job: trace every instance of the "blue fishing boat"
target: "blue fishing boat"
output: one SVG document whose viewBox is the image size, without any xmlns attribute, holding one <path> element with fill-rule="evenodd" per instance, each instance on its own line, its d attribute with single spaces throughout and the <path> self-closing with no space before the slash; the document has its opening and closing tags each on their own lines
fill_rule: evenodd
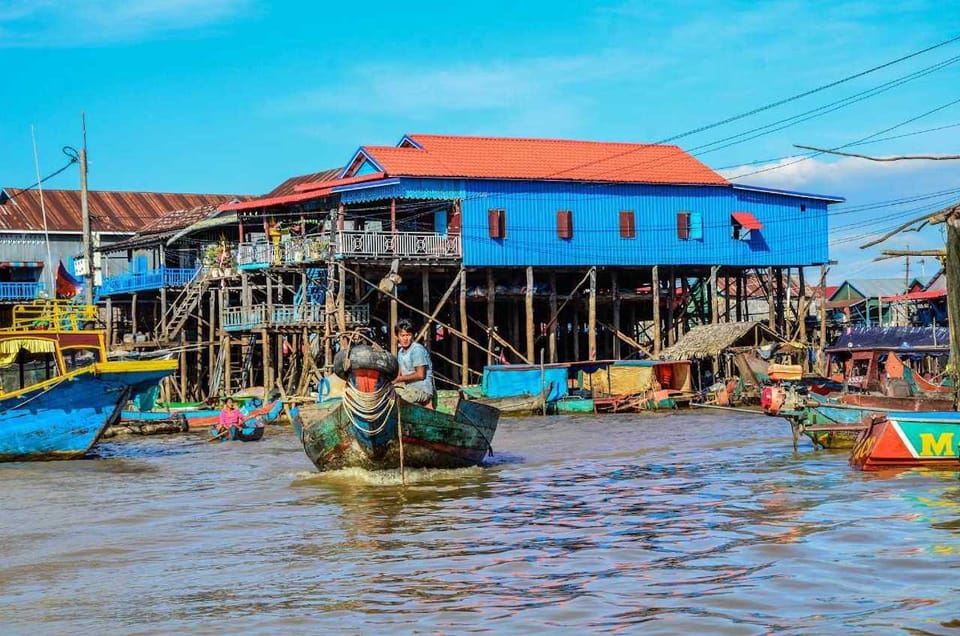
<svg viewBox="0 0 960 636">
<path fill-rule="evenodd" d="M 249 420 L 241 426 L 231 426 L 225 430 L 221 430 L 217 427 L 211 427 L 210 431 L 211 441 L 215 440 L 224 441 L 241 441 L 245 442 L 258 441 L 262 438 L 265 430 L 265 426 L 263 422 L 259 420 Z"/>
<path fill-rule="evenodd" d="M 104 331 L 86 329 L 96 318 L 96 308 L 57 301 L 45 301 L 41 303 L 14 307 L 12 327 L 0 330 L 0 368 L 17 368 L 18 388 L 0 387 L 0 461 L 23 461 L 68 459 L 82 456 L 93 446 L 110 424 L 118 421 L 122 407 L 134 392 L 144 390 L 175 370 L 178 363 L 166 360 L 107 361 Z"/>
</svg>

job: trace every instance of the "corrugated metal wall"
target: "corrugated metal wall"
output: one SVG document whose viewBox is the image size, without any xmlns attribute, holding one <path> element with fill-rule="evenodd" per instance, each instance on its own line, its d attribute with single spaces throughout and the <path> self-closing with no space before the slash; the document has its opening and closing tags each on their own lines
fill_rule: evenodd
<svg viewBox="0 0 960 636">
<path fill-rule="evenodd" d="M 781 266 L 820 264 L 828 259 L 826 202 L 784 195 L 735 190 L 730 187 L 614 185 L 511 181 L 466 181 L 462 207 L 464 264 L 470 266 L 542 266 L 615 265 L 619 266 L 678 265 Z M 764 226 L 747 241 L 732 238 L 731 212 L 751 212 Z M 702 239 L 682 240 L 677 236 L 677 212 L 698 212 L 702 223 Z M 506 238 L 499 240 L 488 238 L 488 209 L 506 209 Z M 636 217 L 636 238 L 620 238 L 619 211 L 634 210 Z M 573 237 L 567 240 L 557 237 L 557 210 L 572 210 Z"/>
</svg>

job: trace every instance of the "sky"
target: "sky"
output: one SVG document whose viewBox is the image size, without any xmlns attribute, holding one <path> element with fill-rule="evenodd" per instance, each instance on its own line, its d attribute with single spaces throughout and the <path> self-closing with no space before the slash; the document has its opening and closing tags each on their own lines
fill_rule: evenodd
<svg viewBox="0 0 960 636">
<path fill-rule="evenodd" d="M 406 133 L 542 137 L 635 142 L 672 141 L 735 182 L 847 197 L 831 210 L 831 281 L 904 275 L 904 259 L 875 261 L 880 249 L 863 250 L 858 246 L 909 219 L 960 200 L 960 161 L 873 162 L 824 154 L 808 157 L 795 143 L 877 156 L 960 153 L 960 40 L 846 81 L 841 80 L 960 36 L 960 3 L 935 0 L 759 2 L 712 1 L 526 2 L 309 3 L 256 0 L 0 0 L 0 186 L 23 187 L 36 182 L 35 139 L 41 175 L 50 173 L 68 162 L 60 148 L 81 145 L 81 113 L 86 113 L 90 189 L 262 194 L 288 177 L 343 165 L 361 144 L 394 144 Z M 884 248 L 934 249 L 944 244 L 938 227 L 888 240 Z M 46 183 L 47 187 L 79 188 L 78 170 L 70 169 Z M 911 276 L 937 271 L 935 259 L 912 259 Z M 716 127 L 709 125 L 759 110 Z"/>
</svg>

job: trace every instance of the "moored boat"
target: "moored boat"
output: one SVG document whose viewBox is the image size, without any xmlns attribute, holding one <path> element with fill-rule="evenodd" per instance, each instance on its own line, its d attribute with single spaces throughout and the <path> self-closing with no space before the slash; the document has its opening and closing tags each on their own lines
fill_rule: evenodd
<svg viewBox="0 0 960 636">
<path fill-rule="evenodd" d="M 496 408 L 470 400 L 459 400 L 453 415 L 402 400 L 394 391 L 392 384 L 398 373 L 396 360 L 391 354 L 360 345 L 338 353 L 334 362 L 334 371 L 346 381 L 343 399 L 300 407 L 298 432 L 306 454 L 320 472 L 356 466 L 368 470 L 411 468 L 457 468 L 481 464 L 490 451 L 500 414 Z"/>
<path fill-rule="evenodd" d="M 874 470 L 923 466 L 956 470 L 960 468 L 960 413 L 928 411 L 924 412 L 893 412 L 875 418 L 861 434 L 853 448 L 850 459 L 851 465 L 862 470 Z"/>
<path fill-rule="evenodd" d="M 233 441 L 241 441 L 246 442 L 259 441 L 264 436 L 265 426 L 261 421 L 249 420 L 241 426 L 231 426 L 225 430 L 221 430 L 216 427 L 210 428 L 210 440 Z"/>
<path fill-rule="evenodd" d="M 82 456 L 93 446 L 110 424 L 118 421 L 121 409 L 131 395 L 157 383 L 176 369 L 176 361 L 156 360 L 107 361 L 104 332 L 85 328 L 96 318 L 96 308 L 55 301 L 46 302 L 14 307 L 12 327 L 0 331 L 0 368 L 19 364 L 20 388 L 7 391 L 0 389 L 0 461 L 22 461 L 68 459 Z M 24 370 L 29 364 L 46 377 L 28 381 Z"/>
</svg>

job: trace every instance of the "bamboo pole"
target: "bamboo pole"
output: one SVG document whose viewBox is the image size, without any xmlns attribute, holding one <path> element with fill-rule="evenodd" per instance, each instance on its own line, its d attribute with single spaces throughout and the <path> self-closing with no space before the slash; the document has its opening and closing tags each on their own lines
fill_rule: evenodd
<svg viewBox="0 0 960 636">
<path fill-rule="evenodd" d="M 422 310 L 424 314 L 428 314 L 430 307 L 430 288 L 429 271 L 426 269 L 421 269 L 421 290 Z M 433 347 L 432 338 L 424 338 L 424 344 L 428 351 L 432 351 Z M 355 276 L 355 283 L 359 291 L 360 281 L 359 276 Z"/>
<path fill-rule="evenodd" d="M 487 267 L 486 272 L 486 332 L 489 334 L 495 330 L 495 296 L 496 290 L 493 269 Z M 494 364 L 495 358 L 492 345 L 493 339 L 488 336 L 487 345 L 487 364 L 490 365 Z"/>
<path fill-rule="evenodd" d="M 592 361 L 597 359 L 597 346 L 596 329 L 597 325 L 596 304 L 596 268 L 591 268 L 590 273 L 590 281 L 588 305 L 588 359 Z"/>
<path fill-rule="evenodd" d="M 556 326 L 558 318 L 556 282 L 556 273 L 552 269 L 549 275 L 550 295 L 550 321 L 548 331 L 548 337 L 549 339 L 548 348 L 550 363 L 556 363 L 557 359 L 557 331 Z"/>
<path fill-rule="evenodd" d="M 620 332 L 621 312 L 618 277 L 616 270 L 612 270 L 610 274 L 612 293 L 612 315 L 614 336 L 611 344 L 613 359 L 621 359 L 621 354 L 620 339 L 616 334 Z"/>
<path fill-rule="evenodd" d="M 709 293 L 711 324 L 718 324 L 719 320 L 719 299 L 717 287 L 717 276 L 719 268 L 718 266 L 712 266 L 710 270 Z"/>
<path fill-rule="evenodd" d="M 459 317 L 461 330 L 464 334 L 468 334 L 467 307 L 467 281 L 466 272 L 460 275 L 459 298 Z M 468 370 L 469 372 L 469 345 L 466 339 L 461 339 L 461 384 L 465 385 L 469 383 Z"/>
</svg>

